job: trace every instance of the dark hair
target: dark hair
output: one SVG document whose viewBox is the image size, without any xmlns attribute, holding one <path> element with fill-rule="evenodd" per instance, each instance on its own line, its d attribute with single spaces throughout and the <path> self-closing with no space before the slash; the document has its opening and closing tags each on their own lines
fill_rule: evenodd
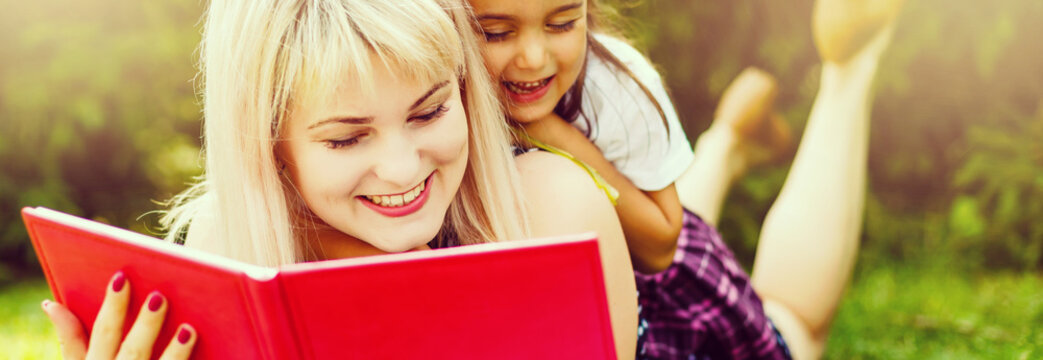
<svg viewBox="0 0 1043 360">
<path fill-rule="evenodd" d="M 669 135 L 670 130 L 668 120 L 662 106 L 647 87 L 643 84 L 629 68 L 593 36 L 595 30 L 609 34 L 620 38 L 618 29 L 612 25 L 612 20 L 618 17 L 613 8 L 599 4 L 599 0 L 587 0 L 587 51 L 630 77 L 639 87 L 656 108 Z M 582 97 L 588 60 L 586 58 L 580 72 L 574 84 L 569 88 L 556 105 L 553 112 L 570 123 L 575 121 L 582 113 L 587 124 L 587 137 L 591 130 L 590 115 L 597 116 L 596 114 L 585 114 L 582 110 Z"/>
</svg>

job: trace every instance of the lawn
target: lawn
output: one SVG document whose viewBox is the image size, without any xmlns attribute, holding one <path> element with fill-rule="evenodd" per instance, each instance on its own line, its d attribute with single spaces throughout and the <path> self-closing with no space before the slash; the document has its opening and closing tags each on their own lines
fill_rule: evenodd
<svg viewBox="0 0 1043 360">
<path fill-rule="evenodd" d="M 837 316 L 827 350 L 827 359 L 1043 359 L 1043 276 L 1036 274 L 1001 272 L 973 273 L 969 271 L 954 271 L 946 266 L 910 262 L 902 263 L 880 262 L 863 262 L 856 271 L 853 284 Z M 40 279 L 10 285 L 0 290 L 0 349 L 4 349 L 2 356 L 12 359 L 57 359 L 58 347 L 49 324 L 39 307 L 40 300 L 50 296 L 46 283 Z"/>
</svg>

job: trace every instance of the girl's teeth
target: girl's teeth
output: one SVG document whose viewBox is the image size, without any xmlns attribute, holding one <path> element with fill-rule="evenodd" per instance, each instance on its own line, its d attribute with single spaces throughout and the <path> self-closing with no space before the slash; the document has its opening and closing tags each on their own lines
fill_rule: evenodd
<svg viewBox="0 0 1043 360">
<path fill-rule="evenodd" d="M 531 82 L 504 82 L 510 90 L 517 93 L 525 94 L 530 93 L 545 85 L 550 78 Z"/>
</svg>

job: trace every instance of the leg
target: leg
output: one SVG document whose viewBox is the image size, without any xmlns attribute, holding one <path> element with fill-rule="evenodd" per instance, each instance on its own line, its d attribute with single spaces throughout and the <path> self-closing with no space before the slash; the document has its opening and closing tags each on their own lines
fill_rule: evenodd
<svg viewBox="0 0 1043 360">
<path fill-rule="evenodd" d="M 789 128 L 780 117 L 772 113 L 774 100 L 777 93 L 776 81 L 771 75 L 754 68 L 746 68 L 725 91 L 715 114 L 715 120 L 709 129 L 700 136 L 695 146 L 695 158 L 690 167 L 676 182 L 677 192 L 683 206 L 701 217 L 707 224 L 716 225 L 725 198 L 733 183 L 744 175 L 747 169 L 780 153 L 784 153 L 791 143 Z"/>
<path fill-rule="evenodd" d="M 824 63 L 820 88 L 792 167 L 779 196 L 767 215 L 762 230 L 751 280 L 754 287 L 764 300 L 766 313 L 778 320 L 779 330 L 788 338 L 794 338 L 793 351 L 801 356 L 817 358 L 821 353 L 832 317 L 845 289 L 856 259 L 863 213 L 868 145 L 869 116 L 872 95 L 870 90 L 880 57 L 890 41 L 893 25 L 886 22 L 870 41 L 843 63 L 828 61 Z"/>
</svg>

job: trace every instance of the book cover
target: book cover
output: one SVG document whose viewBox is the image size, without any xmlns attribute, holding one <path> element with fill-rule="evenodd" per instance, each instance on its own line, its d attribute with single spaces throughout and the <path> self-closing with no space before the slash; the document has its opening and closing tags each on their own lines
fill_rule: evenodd
<svg viewBox="0 0 1043 360">
<path fill-rule="evenodd" d="M 593 234 L 486 244 L 347 259 L 302 263 L 270 268 L 238 262 L 143 235 L 44 208 L 26 208 L 21 212 L 56 301 L 68 305 L 90 331 L 109 279 L 117 271 L 123 271 L 131 285 L 131 308 L 125 330 L 151 290 L 160 290 L 169 300 L 167 319 L 156 344 L 166 344 L 182 321 L 192 324 L 200 336 L 193 353 L 193 359 L 385 359 L 416 358 L 435 359 L 538 358 L 611 359 L 615 355 L 597 243 Z M 154 357 L 163 349 L 158 345 Z"/>
</svg>

